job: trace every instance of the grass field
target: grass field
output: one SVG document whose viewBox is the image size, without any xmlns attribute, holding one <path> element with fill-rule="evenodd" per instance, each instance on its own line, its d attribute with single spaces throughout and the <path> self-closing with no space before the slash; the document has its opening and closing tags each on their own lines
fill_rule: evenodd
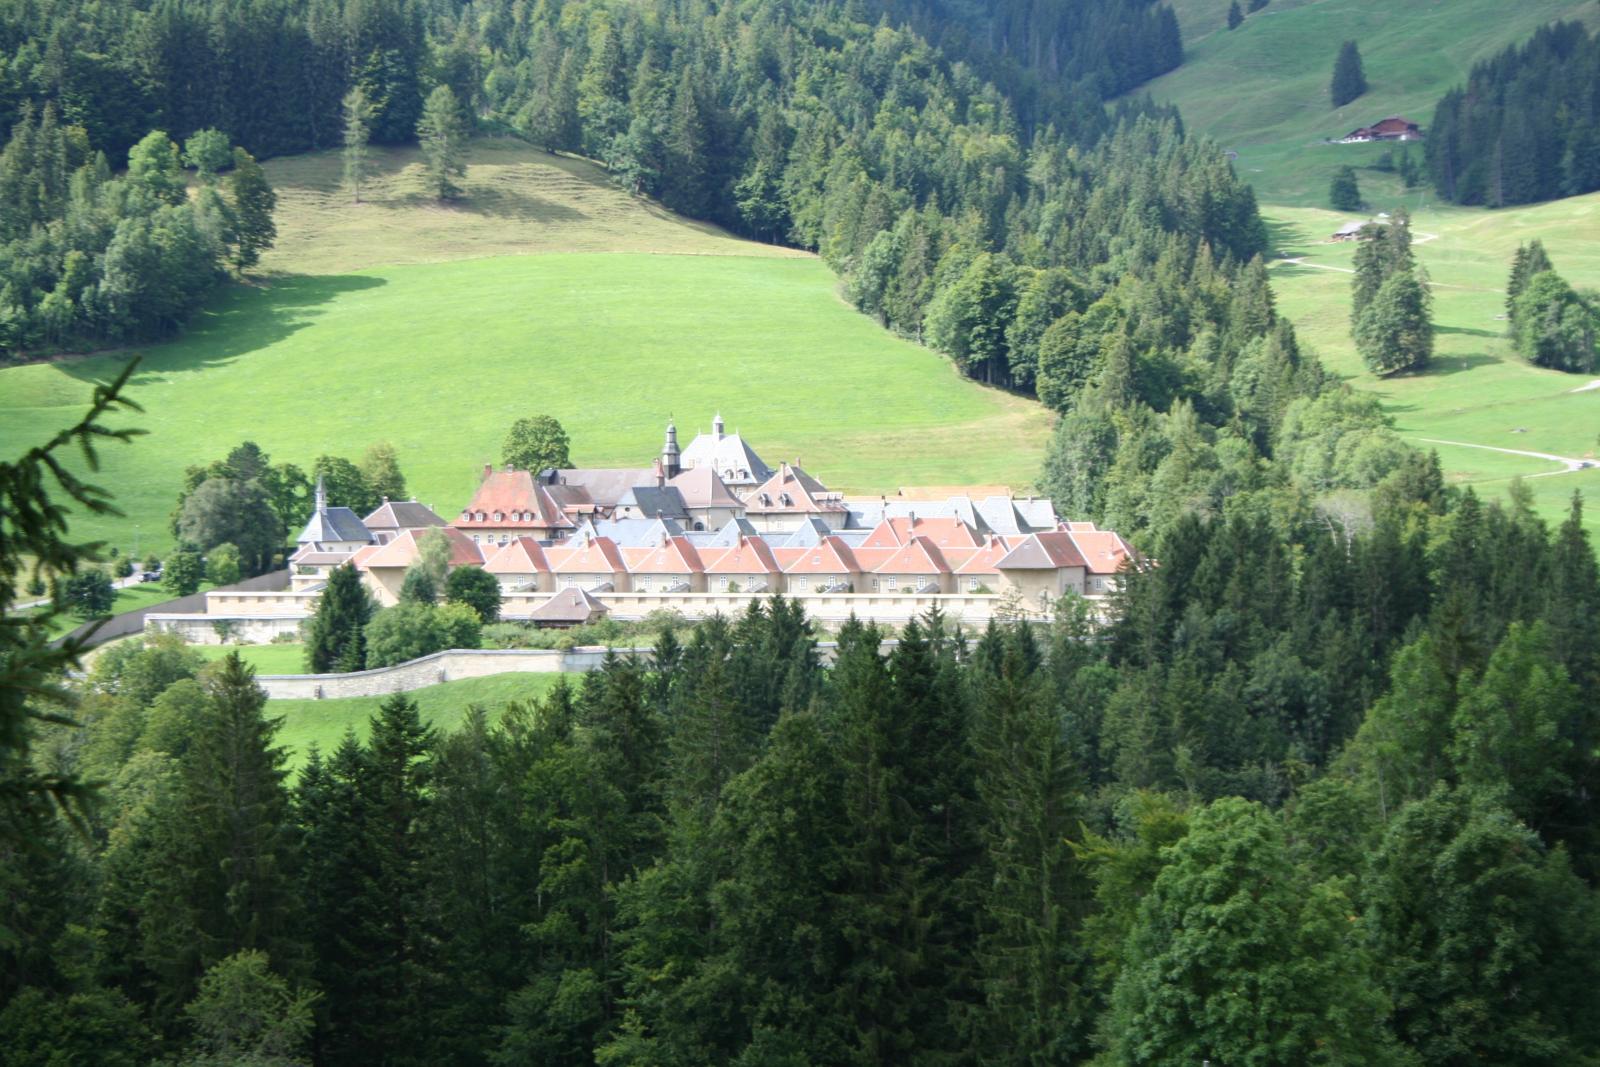
<svg viewBox="0 0 1600 1067">
<path fill-rule="evenodd" d="M 196 645 L 191 647 L 208 660 L 218 660 L 231 653 L 238 653 L 246 664 L 254 668 L 259 675 L 306 673 L 306 666 L 304 645 L 299 643 L 272 643 L 268 644 L 223 645 Z"/>
<path fill-rule="evenodd" d="M 666 420 L 675 417 L 684 443 L 719 410 L 772 463 L 796 457 L 834 488 L 872 492 L 910 484 L 1005 483 L 1024 490 L 1036 474 L 1050 419 L 1038 404 L 965 381 L 937 354 L 891 336 L 839 299 L 833 274 L 815 257 L 780 254 L 674 218 L 610 190 L 586 164 L 492 146 L 482 153 L 510 160 L 494 179 L 527 200 L 605 216 L 597 225 L 614 251 L 553 252 L 592 239 L 588 223 L 570 218 L 567 238 L 534 239 L 550 206 L 509 214 L 482 204 L 454 209 L 448 226 L 428 229 L 438 208 L 402 194 L 327 239 L 327 273 L 317 273 L 325 192 L 336 159 L 324 155 L 275 164 L 287 251 L 268 265 L 297 271 L 226 291 L 174 342 L 147 347 L 131 394 L 147 412 L 117 421 L 150 430 L 131 447 L 109 447 L 101 483 L 114 488 L 127 519 L 75 522 L 73 535 L 127 542 L 136 523 L 147 541 L 166 525 L 186 465 L 218 458 L 241 439 L 253 439 L 278 460 L 308 465 L 323 452 L 355 456 L 375 440 L 393 442 L 414 494 L 447 515 L 467 501 L 484 461 L 497 461 L 505 430 L 517 416 L 549 412 L 568 427 L 578 465 L 646 465 L 659 449 Z M 116 373 L 126 356 L 119 354 L 0 370 L 0 454 L 12 454 L 67 424 L 80 412 L 92 381 Z M 394 257 L 403 243 L 422 259 L 508 251 L 525 239 L 546 253 L 334 271 L 362 256 Z M 655 254 L 670 247 L 697 254 Z"/>
<path fill-rule="evenodd" d="M 1536 458 L 1429 442 L 1446 441 L 1600 461 L 1600 389 L 1577 390 L 1598 378 L 1534 368 L 1515 355 L 1505 337 L 1503 283 L 1517 243 L 1541 237 L 1558 269 L 1578 285 L 1600 284 L 1600 193 L 1541 205 L 1491 212 L 1450 207 L 1425 209 L 1415 216 L 1416 253 L 1434 283 L 1436 359 L 1425 373 L 1378 380 L 1363 368 L 1349 335 L 1350 268 L 1354 245 L 1330 243 L 1326 238 L 1347 216 L 1319 209 L 1266 206 L 1279 259 L 1271 272 L 1279 306 L 1330 368 L 1381 397 L 1401 434 L 1420 446 L 1436 448 L 1453 481 L 1476 483 L 1497 494 L 1514 475 L 1528 478 L 1541 512 L 1552 519 L 1564 514 L 1572 490 L 1585 489 L 1589 528 L 1600 533 L 1600 482 L 1594 471 L 1550 474 L 1562 465 Z"/>
<path fill-rule="evenodd" d="M 1224 28 L 1228 0 L 1172 0 L 1186 37 L 1185 65 L 1146 87 L 1155 99 L 1178 104 L 1187 126 L 1238 152 L 1237 168 L 1254 186 L 1273 238 L 1273 283 L 1279 306 L 1331 369 L 1382 398 L 1400 433 L 1421 446 L 1436 448 L 1449 477 L 1499 494 L 1513 477 L 1523 475 L 1547 519 L 1564 515 L 1572 490 L 1585 489 L 1590 528 L 1600 534 L 1600 478 L 1592 471 L 1567 473 L 1559 463 L 1469 445 L 1592 459 L 1600 450 L 1600 390 L 1573 393 L 1589 379 L 1531 367 L 1516 357 L 1505 340 L 1503 285 L 1517 244 L 1540 237 L 1563 274 L 1578 286 L 1600 287 L 1600 194 L 1496 212 L 1439 204 L 1429 190 L 1404 190 L 1395 176 L 1366 169 L 1389 146 L 1322 143 L 1387 115 L 1401 114 L 1427 126 L 1439 95 L 1463 81 L 1470 68 L 1556 18 L 1578 18 L 1600 26 L 1600 7 L 1570 0 L 1407 0 L 1275 0 L 1231 33 Z M 1345 162 L 1357 167 L 1363 196 L 1374 213 L 1404 204 L 1413 214 L 1418 256 L 1434 283 L 1437 359 L 1425 374 L 1378 380 L 1363 369 L 1349 335 L 1349 273 L 1355 246 L 1328 242 L 1328 235 L 1345 222 L 1366 216 L 1326 210 L 1327 187 L 1334 169 Z M 1347 38 L 1360 42 L 1370 91 L 1342 109 L 1332 109 L 1326 90 L 1337 48 Z"/>
<path fill-rule="evenodd" d="M 1530 36 L 1538 26 L 1559 18 L 1578 18 L 1600 25 L 1600 8 L 1588 0 L 1274 0 L 1231 32 L 1224 27 L 1229 0 L 1174 0 L 1185 42 L 1186 61 L 1180 68 L 1140 89 L 1160 101 L 1178 103 L 1187 124 L 1239 153 L 1238 168 L 1254 185 L 1263 203 L 1309 206 L 1325 204 L 1332 171 L 1341 164 L 1368 165 L 1383 149 L 1376 145 L 1328 145 L 1321 142 L 1396 113 L 1427 126 L 1439 96 L 1463 80 L 1474 63 Z M 1337 48 L 1347 38 L 1359 41 L 1369 92 L 1341 109 L 1332 107 L 1327 91 Z"/>
<path fill-rule="evenodd" d="M 563 677 L 578 685 L 580 678 L 556 673 L 509 674 L 450 682 L 413 691 L 406 695 L 417 702 L 422 719 L 444 734 L 460 727 L 470 706 L 478 705 L 496 717 L 508 702 L 537 700 Z M 276 742 L 289 750 L 291 767 L 297 767 L 305 760 L 312 744 L 327 755 L 339 744 L 347 729 L 354 729 L 363 740 L 369 732 L 369 721 L 385 697 L 365 697 L 321 700 L 270 700 L 266 714 L 283 718 Z"/>
</svg>

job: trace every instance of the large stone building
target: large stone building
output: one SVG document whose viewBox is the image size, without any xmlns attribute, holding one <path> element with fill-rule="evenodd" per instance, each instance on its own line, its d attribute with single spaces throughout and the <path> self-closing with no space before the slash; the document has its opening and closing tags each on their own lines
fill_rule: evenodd
<svg viewBox="0 0 1600 1067">
<path fill-rule="evenodd" d="M 527 471 L 486 467 L 471 501 L 448 523 L 417 502 L 387 502 L 363 520 L 344 508 L 329 507 L 319 485 L 314 510 L 291 560 L 291 589 L 281 593 L 235 594 L 209 602 L 207 616 L 155 617 L 151 625 L 181 629 L 202 640 L 206 624 L 228 616 L 232 632 L 286 633 L 314 610 L 315 598 L 334 566 L 356 566 L 379 604 L 396 603 L 406 573 L 430 536 L 447 539 L 449 567 L 481 566 L 501 582 L 503 618 L 543 622 L 577 613 L 635 619 L 662 609 L 697 617 L 741 611 L 752 599 L 779 593 L 799 599 L 811 615 L 830 622 L 851 616 L 897 624 L 934 606 L 974 626 L 996 616 L 1047 615 L 1061 596 L 1073 593 L 1093 599 L 1107 595 L 1134 552 L 1118 535 L 1085 522 L 1063 522 L 1046 499 L 1014 496 L 1002 486 L 854 498 L 833 491 L 794 463 L 768 468 L 738 435 L 725 435 L 721 416 L 680 455 L 674 427 L 669 424 L 660 455 L 648 467 Z"/>
</svg>

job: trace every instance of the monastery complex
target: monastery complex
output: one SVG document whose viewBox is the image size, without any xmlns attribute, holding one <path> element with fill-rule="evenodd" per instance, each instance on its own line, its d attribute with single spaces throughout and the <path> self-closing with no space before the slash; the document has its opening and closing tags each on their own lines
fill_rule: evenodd
<svg viewBox="0 0 1600 1067">
<path fill-rule="evenodd" d="M 450 543 L 449 567 L 478 566 L 497 577 L 502 589 L 501 618 L 561 626 L 607 616 L 630 621 L 664 609 L 692 618 L 743 612 L 751 600 L 779 593 L 800 601 L 810 616 L 826 623 L 858 618 L 897 625 L 934 607 L 966 625 L 981 625 L 998 614 L 1048 616 L 1058 598 L 1071 592 L 1095 600 L 1109 593 L 1132 550 L 1118 534 L 1057 516 L 1049 499 L 1015 497 L 999 486 L 857 498 L 833 492 L 794 462 L 771 467 L 719 417 L 680 452 L 675 427 L 669 423 L 661 453 L 649 467 L 527 470 L 484 468 L 476 494 L 448 521 L 420 503 L 388 501 L 363 519 L 348 508 L 329 506 L 319 484 L 314 509 L 290 558 L 287 590 L 209 593 L 204 615 L 150 615 L 149 627 L 182 632 L 190 641 L 265 640 L 299 630 L 334 567 L 353 565 L 381 606 L 397 602 L 406 571 L 420 557 L 419 541 L 437 531 Z"/>
</svg>

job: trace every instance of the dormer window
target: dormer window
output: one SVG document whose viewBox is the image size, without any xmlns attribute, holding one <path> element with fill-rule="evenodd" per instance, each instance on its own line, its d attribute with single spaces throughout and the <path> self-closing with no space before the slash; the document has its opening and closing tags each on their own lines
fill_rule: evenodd
<svg viewBox="0 0 1600 1067">
<path fill-rule="evenodd" d="M 480 522 L 485 521 L 486 516 L 484 512 L 478 511 L 475 516 L 476 521 Z"/>
<path fill-rule="evenodd" d="M 504 517 L 502 512 L 496 511 L 494 514 L 494 521 L 498 522 L 503 520 Z"/>
</svg>

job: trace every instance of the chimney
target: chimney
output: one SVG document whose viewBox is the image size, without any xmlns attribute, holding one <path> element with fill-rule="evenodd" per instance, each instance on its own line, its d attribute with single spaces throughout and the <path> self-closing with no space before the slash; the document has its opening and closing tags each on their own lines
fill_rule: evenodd
<svg viewBox="0 0 1600 1067">
<path fill-rule="evenodd" d="M 486 479 L 493 473 L 493 467 L 491 463 L 485 463 L 483 470 L 483 478 Z"/>
<path fill-rule="evenodd" d="M 658 458 L 653 461 L 653 470 L 657 487 L 660 488 L 664 486 L 665 477 L 663 461 Z"/>
</svg>

